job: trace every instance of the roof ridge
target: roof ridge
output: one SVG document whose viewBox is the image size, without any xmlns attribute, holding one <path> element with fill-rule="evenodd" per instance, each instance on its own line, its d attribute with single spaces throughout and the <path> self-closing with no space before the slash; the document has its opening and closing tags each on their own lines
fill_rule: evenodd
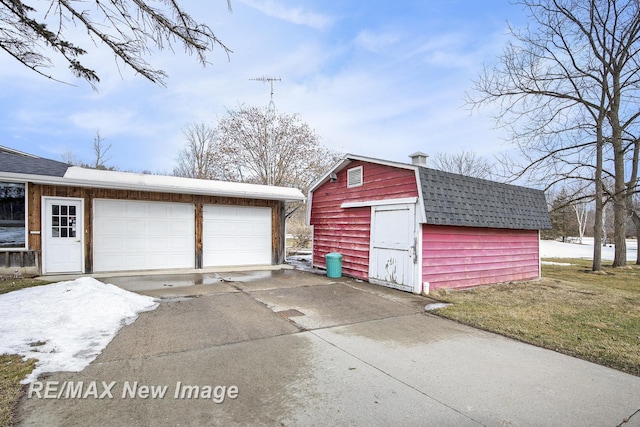
<svg viewBox="0 0 640 427">
<path fill-rule="evenodd" d="M 4 151 L 9 153 L 12 154 L 19 155 L 32 158 L 39 158 L 41 157 L 35 155 L 24 152 L 0 145 L 0 151 Z"/>
<path fill-rule="evenodd" d="M 474 180 L 486 182 L 493 185 L 502 185 L 512 187 L 516 187 L 525 189 L 529 190 L 533 190 L 544 191 L 539 189 L 538 189 L 519 184 L 508 183 L 508 182 L 497 181 L 493 179 L 484 178 L 467 175 L 454 172 L 446 171 L 439 169 L 422 166 L 419 166 L 419 168 L 429 171 L 433 171 L 444 174 L 451 175 L 469 180 Z"/>
</svg>

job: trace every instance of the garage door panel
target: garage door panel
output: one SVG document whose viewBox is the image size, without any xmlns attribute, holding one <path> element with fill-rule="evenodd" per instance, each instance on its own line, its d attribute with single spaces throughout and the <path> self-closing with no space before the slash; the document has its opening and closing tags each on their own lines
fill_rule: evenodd
<svg viewBox="0 0 640 427">
<path fill-rule="evenodd" d="M 115 237 L 103 237 L 95 240 L 95 245 L 98 246 L 96 245 L 106 246 L 113 249 L 113 250 L 120 251 L 123 249 L 122 242 L 123 241 L 119 238 Z"/>
<path fill-rule="evenodd" d="M 122 215 L 122 206 L 120 205 L 112 204 L 106 205 L 106 204 L 102 206 L 102 215 L 106 217 L 106 216 L 113 217 L 121 217 Z"/>
<path fill-rule="evenodd" d="M 271 208 L 259 207 L 208 205 L 204 207 L 203 236 L 203 263 L 204 267 L 217 266 L 227 266 L 271 264 L 272 251 L 271 232 Z"/>
<path fill-rule="evenodd" d="M 134 220 L 122 221 L 114 220 L 115 225 L 116 224 L 117 228 L 111 228 L 111 231 L 114 232 L 120 229 L 124 229 L 128 235 L 132 236 L 143 236 L 145 231 L 145 221 L 141 220 Z"/>
<path fill-rule="evenodd" d="M 195 264 L 195 219 L 193 204 L 141 201 L 115 200 L 98 199 L 94 205 L 94 271 L 116 271 L 173 268 L 193 268 Z"/>
<path fill-rule="evenodd" d="M 147 233 L 151 235 L 155 235 L 162 236 L 167 234 L 169 230 L 167 229 L 168 225 L 166 219 L 161 221 L 157 220 L 150 220 L 148 223 Z"/>
<path fill-rule="evenodd" d="M 105 231 L 105 235 L 114 234 L 119 233 L 123 227 L 123 223 L 119 220 L 107 218 L 100 218 L 94 220 L 94 227 L 98 228 Z"/>
<path fill-rule="evenodd" d="M 132 239 L 127 242 L 128 250 L 128 252 L 132 252 L 132 256 L 138 256 L 138 254 L 143 252 L 146 251 L 147 247 L 146 243 L 144 239 Z M 121 247 L 121 250 L 124 251 L 124 247 Z"/>
<path fill-rule="evenodd" d="M 152 236 L 147 239 L 148 248 L 149 252 L 159 253 L 163 253 L 170 248 L 169 242 L 168 242 L 166 237 L 160 236 Z"/>
<path fill-rule="evenodd" d="M 187 233 L 191 230 L 191 223 L 190 223 L 186 221 L 184 222 L 174 222 L 169 224 L 170 229 L 169 230 L 171 234 L 171 235 Z"/>
<path fill-rule="evenodd" d="M 114 216 L 124 216 L 128 218 L 144 218 L 147 213 L 146 207 L 142 201 L 139 205 L 135 204 L 129 204 L 126 202 L 122 202 L 118 209 L 114 209 Z"/>
<path fill-rule="evenodd" d="M 170 247 L 178 249 L 182 249 L 186 251 L 190 248 L 192 244 L 192 240 L 185 238 L 181 238 L 177 237 L 179 238 L 173 238 L 169 239 L 169 243 Z"/>
</svg>

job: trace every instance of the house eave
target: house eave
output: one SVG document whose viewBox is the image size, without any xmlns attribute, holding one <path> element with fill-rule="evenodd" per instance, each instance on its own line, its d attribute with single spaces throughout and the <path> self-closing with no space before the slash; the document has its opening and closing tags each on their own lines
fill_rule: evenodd
<svg viewBox="0 0 640 427">
<path fill-rule="evenodd" d="M 64 177 L 59 177 L 18 173 L 0 172 L 0 178 L 5 180 L 19 182 L 28 182 L 46 185 L 56 185 L 125 190 L 172 193 L 255 199 L 274 200 L 285 202 L 302 201 L 306 199 L 300 190 L 292 188 L 267 186 L 262 185 L 193 179 L 187 178 L 137 174 L 122 172 L 90 170 L 76 167 L 70 167 Z"/>
</svg>

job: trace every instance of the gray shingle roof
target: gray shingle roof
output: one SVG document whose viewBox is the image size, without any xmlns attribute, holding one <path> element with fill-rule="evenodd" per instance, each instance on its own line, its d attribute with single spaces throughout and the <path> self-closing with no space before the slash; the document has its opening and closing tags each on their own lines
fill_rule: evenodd
<svg viewBox="0 0 640 427">
<path fill-rule="evenodd" d="M 42 158 L 17 151 L 0 147 L 0 172 L 18 173 L 25 174 L 63 177 L 69 166 L 68 164 L 53 160 Z"/>
<path fill-rule="evenodd" d="M 427 168 L 419 167 L 419 172 L 424 202 L 427 224 L 535 230 L 552 228 L 543 191 L 455 174 Z"/>
</svg>

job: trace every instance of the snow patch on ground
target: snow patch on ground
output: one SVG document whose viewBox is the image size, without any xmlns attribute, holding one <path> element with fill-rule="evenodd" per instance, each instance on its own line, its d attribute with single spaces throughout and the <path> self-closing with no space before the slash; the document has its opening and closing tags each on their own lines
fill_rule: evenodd
<svg viewBox="0 0 640 427">
<path fill-rule="evenodd" d="M 542 266 L 543 265 L 547 265 L 564 266 L 570 266 L 574 264 L 569 263 L 556 262 L 548 261 L 541 261 Z"/>
<path fill-rule="evenodd" d="M 325 273 L 324 270 L 314 269 L 312 265 L 312 255 L 308 254 L 303 255 L 290 255 L 286 257 L 286 262 L 294 267 L 298 270 L 323 274 Z"/>
<path fill-rule="evenodd" d="M 41 373 L 61 371 L 81 371 L 95 359 L 115 336 L 122 326 L 133 323 L 140 312 L 154 310 L 159 305 L 155 299 L 130 292 L 110 284 L 105 284 L 94 279 L 85 277 L 75 280 L 19 290 L 0 295 L 0 354 L 17 354 L 38 360 L 35 370 L 21 382 L 26 383 L 34 381 Z"/>
<path fill-rule="evenodd" d="M 540 240 L 540 258 L 568 258 L 593 259 L 593 238 L 584 237 L 582 244 L 576 243 L 565 243 L 557 241 L 545 240 Z M 628 239 L 626 242 L 627 248 L 627 260 L 635 262 L 637 250 L 637 240 Z M 614 245 L 608 245 L 602 248 L 602 260 L 612 261 L 614 258 Z"/>
<path fill-rule="evenodd" d="M 451 304 L 447 303 L 430 303 L 432 304 L 428 304 L 424 307 L 425 311 L 431 311 L 446 307 L 447 306 Z"/>
</svg>

